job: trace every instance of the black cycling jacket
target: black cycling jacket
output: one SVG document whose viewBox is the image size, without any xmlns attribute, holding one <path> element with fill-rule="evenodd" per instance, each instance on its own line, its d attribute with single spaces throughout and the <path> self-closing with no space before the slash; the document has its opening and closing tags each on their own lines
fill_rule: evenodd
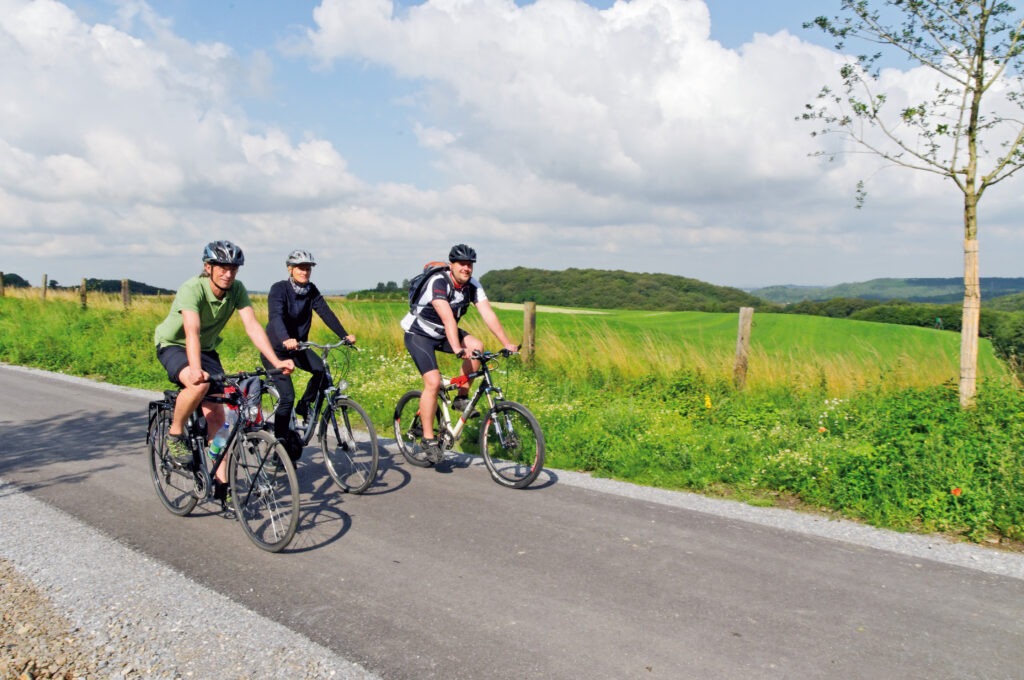
<svg viewBox="0 0 1024 680">
<path fill-rule="evenodd" d="M 290 338 L 306 342 L 312 323 L 312 315 L 314 311 L 339 338 L 343 338 L 348 334 L 315 285 L 310 282 L 308 293 L 301 295 L 296 293 L 289 279 L 273 284 L 268 295 L 268 323 L 265 329 L 276 353 L 284 352 L 283 341 Z"/>
</svg>

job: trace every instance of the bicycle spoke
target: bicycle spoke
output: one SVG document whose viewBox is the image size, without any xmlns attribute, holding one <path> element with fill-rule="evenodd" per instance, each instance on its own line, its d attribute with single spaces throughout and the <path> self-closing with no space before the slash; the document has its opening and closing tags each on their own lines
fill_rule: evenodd
<svg viewBox="0 0 1024 680">
<path fill-rule="evenodd" d="M 344 492 L 362 493 L 375 482 L 379 456 L 376 432 L 368 416 L 360 406 L 350 399 L 339 399 L 326 414 L 326 423 L 321 435 L 320 443 L 326 466 L 331 477 Z"/>
<path fill-rule="evenodd" d="M 148 434 L 149 461 L 152 479 L 158 496 L 164 506 L 172 513 L 179 516 L 188 515 L 199 501 L 194 493 L 194 481 L 193 474 L 174 465 L 166 446 L 166 440 L 171 421 L 172 407 L 163 405 L 151 422 Z"/>
<path fill-rule="evenodd" d="M 419 441 L 424 437 L 421 420 L 418 412 L 421 392 L 415 390 L 406 393 L 399 400 L 396 406 L 394 416 L 394 434 L 399 448 L 404 457 L 410 464 L 420 467 L 427 467 L 433 464 L 428 459 Z M 435 415 L 434 430 L 432 436 L 436 438 L 440 419 L 440 411 Z"/>
<path fill-rule="evenodd" d="M 267 431 L 248 432 L 233 451 L 230 478 L 232 501 L 238 518 L 249 538 L 262 549 L 276 552 L 286 547 L 294 535 L 298 525 L 299 501 L 298 483 L 293 466 L 284 449 Z"/>
<path fill-rule="evenodd" d="M 533 482 L 542 470 L 545 452 L 544 438 L 535 417 L 523 406 L 514 402 L 503 401 L 489 412 L 480 432 L 480 448 L 493 479 L 500 484 L 514 488 L 524 488 Z"/>
</svg>

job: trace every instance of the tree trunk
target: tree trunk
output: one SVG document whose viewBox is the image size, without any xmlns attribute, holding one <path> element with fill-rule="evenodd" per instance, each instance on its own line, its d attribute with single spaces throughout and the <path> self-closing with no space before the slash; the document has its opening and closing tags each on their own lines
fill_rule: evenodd
<svg viewBox="0 0 1024 680">
<path fill-rule="evenodd" d="M 964 297 L 961 338 L 959 395 L 961 407 L 966 408 L 973 406 L 976 392 L 978 345 L 980 319 L 981 297 L 978 258 L 978 241 L 974 239 L 964 239 Z"/>
</svg>

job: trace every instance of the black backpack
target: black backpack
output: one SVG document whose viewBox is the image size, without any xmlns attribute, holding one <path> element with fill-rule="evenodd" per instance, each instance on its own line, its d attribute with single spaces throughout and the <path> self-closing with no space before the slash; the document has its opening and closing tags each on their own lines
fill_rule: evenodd
<svg viewBox="0 0 1024 680">
<path fill-rule="evenodd" d="M 427 281 L 436 273 L 449 270 L 449 263 L 437 261 L 432 261 L 424 265 L 422 272 L 414 277 L 410 280 L 408 293 L 409 297 L 410 313 L 417 314 L 417 302 L 422 294 Z"/>
</svg>

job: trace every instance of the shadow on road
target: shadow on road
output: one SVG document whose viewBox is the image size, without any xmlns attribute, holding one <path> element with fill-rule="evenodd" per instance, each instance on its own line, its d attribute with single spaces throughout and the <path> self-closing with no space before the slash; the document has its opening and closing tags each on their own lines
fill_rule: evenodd
<svg viewBox="0 0 1024 680">
<path fill-rule="evenodd" d="M 4 423 L 0 432 L 0 475 L 12 481 L 20 481 L 31 475 L 36 479 L 22 486 L 27 490 L 57 485 L 80 483 L 93 475 L 122 466 L 125 459 L 137 456 L 144 462 L 147 421 L 145 413 L 126 418 L 123 414 L 79 410 L 40 420 L 24 420 L 16 424 Z M 45 469 L 47 474 L 38 474 Z"/>
</svg>

